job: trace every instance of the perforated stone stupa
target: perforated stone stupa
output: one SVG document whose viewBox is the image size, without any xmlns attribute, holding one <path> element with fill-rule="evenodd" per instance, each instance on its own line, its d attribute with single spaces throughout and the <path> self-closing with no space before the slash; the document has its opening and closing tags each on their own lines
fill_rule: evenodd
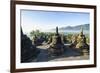
<svg viewBox="0 0 100 73">
<path fill-rule="evenodd" d="M 64 47 L 65 49 L 64 43 L 62 41 L 61 37 L 58 32 L 58 27 L 56 27 L 56 33 L 52 38 L 52 42 L 51 42 L 48 50 L 50 54 L 55 55 L 61 55 L 64 51 Z"/>
<path fill-rule="evenodd" d="M 76 48 L 81 48 L 85 49 L 89 48 L 88 44 L 86 42 L 86 38 L 84 34 L 83 33 L 83 28 L 81 28 L 81 31 L 77 38 L 77 43 Z"/>
</svg>

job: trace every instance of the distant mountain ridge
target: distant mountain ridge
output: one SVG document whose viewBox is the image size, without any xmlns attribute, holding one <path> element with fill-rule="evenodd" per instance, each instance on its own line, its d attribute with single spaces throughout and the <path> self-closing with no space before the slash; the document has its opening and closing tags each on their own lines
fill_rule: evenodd
<svg viewBox="0 0 100 73">
<path fill-rule="evenodd" d="M 68 26 L 59 28 L 59 30 L 80 30 L 82 26 L 83 30 L 89 30 L 89 24 L 84 24 L 82 25 L 72 26 Z"/>
</svg>

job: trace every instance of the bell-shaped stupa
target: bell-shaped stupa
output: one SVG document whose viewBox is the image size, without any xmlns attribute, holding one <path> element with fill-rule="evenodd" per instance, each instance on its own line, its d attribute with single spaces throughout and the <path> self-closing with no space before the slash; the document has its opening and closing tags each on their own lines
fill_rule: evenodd
<svg viewBox="0 0 100 73">
<path fill-rule="evenodd" d="M 52 42 L 51 42 L 49 47 L 48 50 L 50 54 L 55 55 L 61 55 L 64 51 L 64 47 L 65 49 L 64 44 L 62 41 L 61 35 L 60 37 L 58 30 L 58 27 L 56 27 L 56 32 L 54 36 L 52 36 Z"/>
</svg>

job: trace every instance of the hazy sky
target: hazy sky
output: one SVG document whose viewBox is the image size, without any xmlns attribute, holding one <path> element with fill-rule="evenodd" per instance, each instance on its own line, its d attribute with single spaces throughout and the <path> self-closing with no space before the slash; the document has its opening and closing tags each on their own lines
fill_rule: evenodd
<svg viewBox="0 0 100 73">
<path fill-rule="evenodd" d="M 24 33 L 27 33 L 31 31 L 31 30 L 35 30 L 39 29 L 41 31 L 47 31 L 49 29 L 55 28 L 56 26 L 61 27 L 70 26 L 74 26 L 78 25 L 85 24 L 89 23 L 89 15 L 90 17 L 89 13 L 83 13 L 69 12 L 61 12 L 47 11 L 38 11 L 26 10 L 22 10 L 21 13 L 21 25 Z"/>
</svg>

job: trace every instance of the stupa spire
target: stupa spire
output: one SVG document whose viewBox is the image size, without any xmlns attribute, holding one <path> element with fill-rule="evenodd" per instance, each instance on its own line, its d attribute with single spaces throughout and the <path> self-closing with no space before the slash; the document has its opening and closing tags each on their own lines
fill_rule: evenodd
<svg viewBox="0 0 100 73">
<path fill-rule="evenodd" d="M 83 27 L 81 27 L 81 35 L 83 35 Z"/>
<path fill-rule="evenodd" d="M 56 27 L 56 34 L 58 34 L 58 27 Z"/>
</svg>

